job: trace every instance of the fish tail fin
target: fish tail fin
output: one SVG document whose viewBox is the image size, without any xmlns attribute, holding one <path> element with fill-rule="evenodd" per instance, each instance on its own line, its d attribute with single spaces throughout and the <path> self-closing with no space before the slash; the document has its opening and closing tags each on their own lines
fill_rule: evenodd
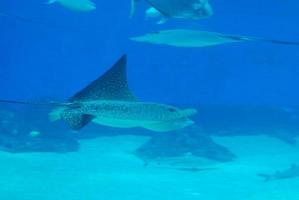
<svg viewBox="0 0 299 200">
<path fill-rule="evenodd" d="M 265 174 L 260 174 L 262 173 L 256 175 L 258 175 L 259 176 L 265 179 L 263 180 L 266 182 L 267 182 L 271 180 L 271 175 Z"/>
</svg>

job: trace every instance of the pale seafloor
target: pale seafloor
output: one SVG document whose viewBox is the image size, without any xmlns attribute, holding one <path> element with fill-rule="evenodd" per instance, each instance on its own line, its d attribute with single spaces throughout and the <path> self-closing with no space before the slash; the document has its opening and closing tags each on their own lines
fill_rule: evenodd
<svg viewBox="0 0 299 200">
<path fill-rule="evenodd" d="M 106 129 L 96 125 L 90 125 L 80 132 L 69 131 L 61 124 L 51 124 L 45 121 L 46 117 L 43 112 L 29 119 L 20 118 L 23 128 L 43 130 L 40 135 L 17 144 L 13 142 L 4 144 L 1 137 L 1 148 L 6 150 L 15 148 L 16 152 L 0 152 L 0 185 L 0 199 L 23 200 L 41 199 L 46 200 L 55 199 L 59 200 L 106 199 L 112 200 L 121 199 L 138 200 L 142 199 L 177 200 L 193 200 L 202 199 L 217 200 L 221 199 L 228 200 L 260 200 L 264 199 L 279 200 L 294 200 L 299 199 L 298 187 L 299 183 L 299 177 L 265 182 L 262 177 L 257 176 L 258 173 L 272 173 L 278 170 L 288 169 L 291 164 L 299 163 L 299 147 L 296 143 L 296 131 L 290 129 L 294 124 L 277 123 L 278 118 L 282 123 L 281 113 L 285 113 L 293 122 L 297 122 L 297 113 L 282 108 L 274 109 L 262 109 L 234 108 L 208 107 L 201 112 L 206 119 L 205 124 L 214 124 L 210 127 L 202 127 L 203 134 L 209 134 L 214 142 L 228 149 L 234 154 L 234 159 L 230 161 L 219 161 L 205 157 L 193 157 L 187 154 L 181 156 L 150 159 L 147 163 L 134 154 L 135 150 L 141 146 L 150 139 L 150 134 L 138 135 L 144 130 L 138 129 L 129 129 L 122 133 L 119 129 Z M 79 147 L 73 148 L 72 143 L 67 140 L 65 144 L 56 143 L 57 146 L 50 146 L 42 151 L 58 151 L 56 152 L 29 152 L 38 150 L 40 144 L 64 132 L 78 138 Z M 207 119 L 206 114 L 221 112 L 227 114 L 234 110 L 234 114 L 239 120 L 230 124 L 234 117 L 227 117 L 227 123 L 222 124 L 214 118 Z M 8 124 L 10 119 L 15 124 L 18 118 L 12 114 L 10 106 L 6 111 L 1 113 L 1 122 Z M 269 115 L 280 117 L 272 117 L 272 122 L 266 119 L 262 124 L 260 120 Z M 38 136 L 42 138 L 39 142 L 35 141 Z M 279 134 L 285 135 L 283 139 Z M 220 127 L 217 131 L 216 125 Z M 24 112 L 28 112 L 28 107 Z M 237 127 L 235 123 L 240 123 Z M 28 124 L 30 120 L 32 124 Z"/>
</svg>

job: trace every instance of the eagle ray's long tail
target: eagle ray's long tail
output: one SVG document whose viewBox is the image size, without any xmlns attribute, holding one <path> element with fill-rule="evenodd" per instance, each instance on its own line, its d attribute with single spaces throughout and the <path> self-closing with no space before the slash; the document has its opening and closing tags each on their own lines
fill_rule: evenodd
<svg viewBox="0 0 299 200">
<path fill-rule="evenodd" d="M 269 39 L 256 37 L 250 36 L 246 36 L 230 35 L 221 35 L 225 38 L 232 39 L 230 40 L 243 41 L 255 41 L 271 43 L 276 44 L 284 45 L 288 45 L 299 46 L 299 41 L 293 41 L 279 40 Z"/>
<path fill-rule="evenodd" d="M 62 107 L 69 107 L 77 105 L 77 103 L 69 102 L 64 103 L 62 102 L 48 101 L 50 102 L 38 102 L 28 101 L 16 100 L 0 99 L 0 104 L 17 104 L 28 105 L 39 106 Z"/>
</svg>

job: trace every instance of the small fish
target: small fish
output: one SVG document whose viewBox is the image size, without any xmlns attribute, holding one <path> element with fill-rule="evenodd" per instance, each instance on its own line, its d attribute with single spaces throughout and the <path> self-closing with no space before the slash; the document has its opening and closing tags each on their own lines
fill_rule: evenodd
<svg viewBox="0 0 299 200">
<path fill-rule="evenodd" d="M 271 174 L 261 174 L 263 173 L 256 174 L 259 176 L 264 178 L 265 182 L 271 181 L 274 180 L 286 179 L 299 177 L 299 166 L 295 164 L 292 164 L 290 168 L 286 170 L 282 171 L 276 171 L 275 173 Z"/>
<path fill-rule="evenodd" d="M 58 3 L 67 8 L 75 11 L 84 12 L 92 11 L 96 9 L 96 4 L 89 0 L 49 0 L 48 3 L 49 4 Z"/>
<path fill-rule="evenodd" d="M 41 135 L 41 132 L 39 131 L 31 131 L 29 134 L 30 137 L 37 137 Z"/>
<path fill-rule="evenodd" d="M 275 44 L 292 45 L 299 45 L 299 42 L 286 41 L 276 40 L 265 39 L 256 37 L 246 36 L 231 35 L 214 32 L 201 31 L 185 29 L 172 29 L 168 30 L 164 30 L 150 33 L 142 36 L 132 37 L 131 40 L 139 42 L 144 42 L 153 44 L 157 44 L 173 46 L 178 47 L 205 47 L 219 45 L 229 43 L 243 42 L 248 41 L 252 41 L 267 42 Z"/>
</svg>

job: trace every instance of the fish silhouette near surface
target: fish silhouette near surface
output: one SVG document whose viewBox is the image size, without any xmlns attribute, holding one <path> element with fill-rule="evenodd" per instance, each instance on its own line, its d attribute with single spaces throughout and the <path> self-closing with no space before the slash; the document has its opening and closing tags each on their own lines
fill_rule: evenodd
<svg viewBox="0 0 299 200">
<path fill-rule="evenodd" d="M 188 118 L 197 113 L 197 109 L 180 109 L 173 106 L 163 104 L 138 101 L 129 89 L 127 81 L 126 70 L 126 55 L 124 55 L 107 72 L 70 98 L 68 102 L 62 103 L 55 103 L 57 102 L 34 104 L 37 105 L 51 105 L 56 107 L 49 115 L 49 117 L 52 121 L 63 120 L 74 130 L 79 130 L 90 122 L 92 122 L 106 126 L 122 128 L 128 128 L 139 127 L 158 132 L 165 132 L 180 129 L 193 124 L 193 121 Z M 16 101 L 0 100 L 3 103 L 10 103 L 33 104 L 28 102 Z"/>
<path fill-rule="evenodd" d="M 168 29 L 170 30 L 165 30 L 153 32 L 144 35 L 130 38 L 134 41 L 154 44 L 165 45 L 177 47 L 190 47 L 188 48 L 203 47 L 214 46 L 229 43 L 243 42 L 250 41 L 266 42 L 274 44 L 289 45 L 299 45 L 299 42 L 276 40 L 267 39 L 249 36 L 243 36 L 226 34 L 214 32 L 202 31 L 186 29 Z"/>
<path fill-rule="evenodd" d="M 91 11 L 96 9 L 96 4 L 89 0 L 49 0 L 48 3 L 49 4 L 58 3 L 63 6 L 69 9 L 76 11 L 82 12 L 86 12 Z"/>
<path fill-rule="evenodd" d="M 298 178 L 299 176 L 299 166 L 295 164 L 292 164 L 290 168 L 286 170 L 282 171 L 276 171 L 275 173 L 271 174 L 267 174 L 259 173 L 258 176 L 263 177 L 265 181 L 266 182 L 274 180 L 287 179 L 294 178 Z"/>
<path fill-rule="evenodd" d="M 208 1 L 209 0 L 146 0 L 146 1 L 151 7 L 146 11 L 146 15 L 148 18 L 159 17 L 162 19 L 157 23 L 161 24 L 166 22 L 169 18 L 184 19 L 195 20 L 210 17 L 213 13 L 212 7 L 211 6 Z M 137 5 L 136 7 L 137 3 L 141 0 L 132 0 L 132 5 L 131 16 L 134 15 Z"/>
</svg>

